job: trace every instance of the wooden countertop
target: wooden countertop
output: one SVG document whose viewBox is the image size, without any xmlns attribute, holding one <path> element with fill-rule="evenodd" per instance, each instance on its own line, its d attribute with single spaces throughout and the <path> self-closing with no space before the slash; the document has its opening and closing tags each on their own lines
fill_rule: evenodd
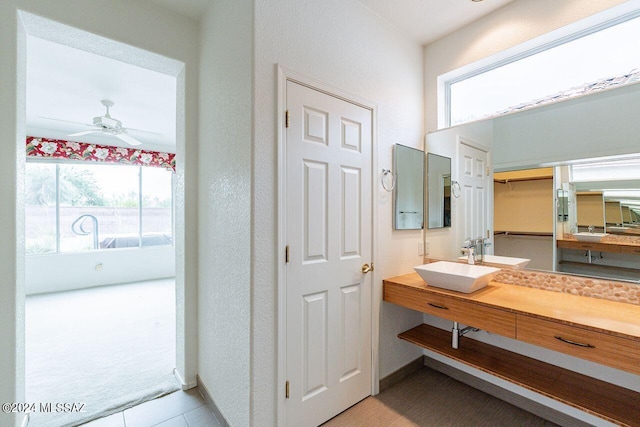
<svg viewBox="0 0 640 427">
<path fill-rule="evenodd" d="M 383 280 L 384 285 L 406 286 L 426 292 L 448 296 L 465 301 L 521 314 L 555 321 L 582 328 L 633 340 L 640 341 L 640 305 L 631 304 L 537 289 L 529 288 L 522 286 L 499 283 L 495 281 L 490 282 L 485 288 L 469 294 L 451 291 L 427 285 L 416 272 Z"/>
<path fill-rule="evenodd" d="M 556 238 L 557 242 L 563 242 L 591 244 L 602 245 L 616 247 L 633 247 L 635 248 L 640 247 L 640 240 L 639 236 L 633 235 L 624 237 L 633 237 L 633 239 L 625 240 L 618 240 L 614 237 L 605 236 L 601 240 L 597 242 L 593 242 L 579 241 L 575 237 L 568 235 L 564 235 L 566 236 Z"/>
</svg>

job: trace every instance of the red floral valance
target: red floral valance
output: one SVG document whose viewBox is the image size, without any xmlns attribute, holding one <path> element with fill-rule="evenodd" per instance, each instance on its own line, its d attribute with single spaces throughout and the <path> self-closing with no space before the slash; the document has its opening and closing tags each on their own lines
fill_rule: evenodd
<svg viewBox="0 0 640 427">
<path fill-rule="evenodd" d="M 28 136 L 26 140 L 26 153 L 27 157 L 54 158 L 98 162 L 118 163 L 130 165 L 161 167 L 175 171 L 175 154 L 130 148 L 107 146 L 55 139 Z"/>
</svg>

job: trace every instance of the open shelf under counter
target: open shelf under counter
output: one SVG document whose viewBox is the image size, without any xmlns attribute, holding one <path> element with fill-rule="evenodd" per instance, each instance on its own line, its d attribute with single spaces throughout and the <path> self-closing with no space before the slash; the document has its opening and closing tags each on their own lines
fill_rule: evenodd
<svg viewBox="0 0 640 427">
<path fill-rule="evenodd" d="M 417 273 L 412 273 L 383 280 L 383 299 L 388 302 L 542 347 L 640 375 L 640 305 L 569 294 L 492 281 L 484 288 L 469 294 L 451 291 L 431 286 L 423 281 Z M 421 325 L 399 335 L 400 338 L 508 381 L 620 425 L 640 426 L 640 393 L 469 338 L 460 337 L 458 349 L 452 348 L 452 333 L 426 325 Z"/>
<path fill-rule="evenodd" d="M 640 393 L 602 381 L 497 347 L 464 337 L 460 338 L 459 349 L 451 348 L 451 333 L 428 325 L 423 324 L 398 335 L 402 339 L 520 386 L 619 425 L 628 426 L 640 426 Z"/>
</svg>

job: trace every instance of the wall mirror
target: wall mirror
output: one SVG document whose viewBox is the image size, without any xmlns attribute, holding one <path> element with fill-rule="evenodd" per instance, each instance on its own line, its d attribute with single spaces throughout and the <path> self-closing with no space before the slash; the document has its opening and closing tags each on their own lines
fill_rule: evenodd
<svg viewBox="0 0 640 427">
<path fill-rule="evenodd" d="M 451 227 L 451 159 L 443 156 L 427 153 L 427 205 L 428 229 Z"/>
<path fill-rule="evenodd" d="M 394 145 L 394 169 L 396 176 L 394 207 L 394 228 L 397 230 L 409 230 L 422 229 L 424 221 L 424 151 L 398 144 Z"/>
<path fill-rule="evenodd" d="M 426 144 L 428 150 L 451 157 L 453 162 L 458 162 L 456 146 L 462 136 L 490 149 L 495 181 L 497 173 L 518 170 L 551 168 L 553 172 L 494 182 L 488 227 L 493 234 L 489 254 L 532 259 L 526 268 L 624 280 L 621 273 L 640 285 L 640 227 L 635 227 L 636 212 L 640 212 L 640 168 L 638 142 L 640 123 L 636 117 L 640 107 L 640 82 L 588 94 L 580 97 L 436 131 L 427 135 Z M 565 248 L 561 244 L 577 244 L 578 223 L 577 192 L 599 191 L 603 193 L 605 241 L 593 243 L 599 245 L 617 240 L 612 252 L 591 251 Z M 464 240 L 463 204 L 453 202 L 451 228 L 442 233 L 432 233 L 429 237 L 434 256 L 457 258 Z M 635 160 L 626 167 L 621 162 L 610 168 L 616 175 L 605 175 L 606 162 Z M 503 208 L 495 208 L 497 198 L 502 198 Z M 613 199 L 619 201 L 620 216 L 612 212 L 618 211 Z M 522 192 L 522 196 L 516 204 L 515 195 Z M 585 176 L 586 169 L 591 169 L 591 178 Z M 623 171 L 630 172 L 625 178 L 621 175 Z M 557 239 L 572 240 L 568 243 Z M 610 214 L 605 213 L 608 204 Z"/>
<path fill-rule="evenodd" d="M 640 153 L 623 158 L 601 159 L 557 166 L 554 174 L 536 175 L 531 173 L 520 180 L 511 180 L 508 185 L 495 179 L 502 173 L 494 174 L 494 225 L 494 251 L 496 255 L 513 256 L 532 259 L 528 268 L 623 280 L 640 281 L 640 180 Z M 502 223 L 506 221 L 502 216 L 509 212 L 512 225 L 517 218 L 520 225 L 505 233 L 497 231 Z M 594 241 L 582 242 L 578 234 L 603 233 L 604 237 L 593 236 Z M 513 206 L 524 206 L 523 210 L 517 215 L 513 215 Z M 543 220 L 545 225 L 541 228 L 535 226 L 538 220 Z M 501 207 L 497 206 L 502 196 L 506 201 Z M 552 232 L 555 212 L 555 234 Z"/>
</svg>

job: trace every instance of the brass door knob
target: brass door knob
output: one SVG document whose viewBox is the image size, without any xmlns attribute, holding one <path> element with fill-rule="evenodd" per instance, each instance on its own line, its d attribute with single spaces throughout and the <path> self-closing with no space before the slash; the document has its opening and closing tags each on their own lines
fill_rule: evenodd
<svg viewBox="0 0 640 427">
<path fill-rule="evenodd" d="M 362 265 L 361 270 L 362 273 L 365 274 L 369 272 L 374 270 L 374 267 L 372 263 L 371 266 L 367 263 L 366 263 Z"/>
</svg>

